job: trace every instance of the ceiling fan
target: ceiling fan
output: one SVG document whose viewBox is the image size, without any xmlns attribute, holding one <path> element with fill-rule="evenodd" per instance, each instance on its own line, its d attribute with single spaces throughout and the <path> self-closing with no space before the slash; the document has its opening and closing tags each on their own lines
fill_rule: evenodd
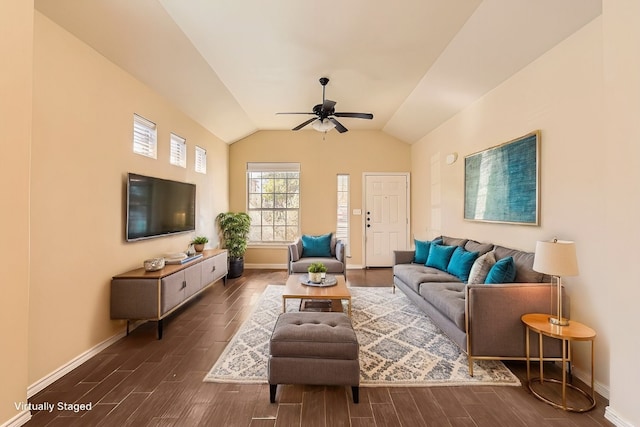
<svg viewBox="0 0 640 427">
<path fill-rule="evenodd" d="M 283 112 L 275 114 L 294 114 L 313 115 L 316 116 L 300 124 L 291 130 L 296 131 L 314 122 L 312 126 L 318 131 L 325 132 L 335 127 L 339 133 L 343 133 L 349 131 L 335 117 L 369 119 L 373 119 L 373 114 L 369 113 L 341 112 L 335 112 L 335 108 L 336 102 L 331 100 L 325 99 L 325 88 L 330 79 L 323 77 L 318 80 L 322 86 L 323 99 L 321 104 L 318 104 L 313 107 L 312 112 Z"/>
</svg>

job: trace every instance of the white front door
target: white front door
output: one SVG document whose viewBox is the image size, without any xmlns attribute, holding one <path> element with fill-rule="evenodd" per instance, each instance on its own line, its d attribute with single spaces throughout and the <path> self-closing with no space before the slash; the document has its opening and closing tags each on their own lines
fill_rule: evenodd
<svg viewBox="0 0 640 427">
<path fill-rule="evenodd" d="M 409 225 L 408 212 L 409 174 L 378 175 L 374 174 L 365 174 L 365 234 L 365 267 L 388 267 L 393 265 L 393 250 L 403 250 L 408 248 L 408 229 Z"/>
</svg>

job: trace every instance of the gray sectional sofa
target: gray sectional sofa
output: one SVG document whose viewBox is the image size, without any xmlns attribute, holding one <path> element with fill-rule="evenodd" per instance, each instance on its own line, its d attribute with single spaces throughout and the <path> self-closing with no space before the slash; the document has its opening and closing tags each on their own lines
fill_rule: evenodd
<svg viewBox="0 0 640 427">
<path fill-rule="evenodd" d="M 438 252 L 448 247 L 460 247 L 458 253 L 478 257 L 486 254 L 485 258 L 507 261 L 515 268 L 515 277 L 507 283 L 475 283 L 484 279 L 478 272 L 480 261 L 474 262 L 468 284 L 465 276 L 452 268 L 426 266 L 423 259 L 416 260 L 416 251 L 396 251 L 393 272 L 394 287 L 398 287 L 420 308 L 468 355 L 470 375 L 473 375 L 473 360 L 481 359 L 522 360 L 526 359 L 525 330 L 520 317 L 527 313 L 554 313 L 554 289 L 551 285 L 549 277 L 532 270 L 534 254 L 487 243 L 481 243 L 473 240 L 440 236 Z M 547 360 L 558 360 L 562 353 L 560 341 L 545 337 L 543 357 Z M 531 357 L 538 357 L 538 340 L 532 336 L 531 343 Z M 564 296 L 564 314 L 569 317 L 569 300 Z M 513 263 L 507 258 L 512 257 Z M 451 274 L 453 270 L 457 275 Z"/>
</svg>

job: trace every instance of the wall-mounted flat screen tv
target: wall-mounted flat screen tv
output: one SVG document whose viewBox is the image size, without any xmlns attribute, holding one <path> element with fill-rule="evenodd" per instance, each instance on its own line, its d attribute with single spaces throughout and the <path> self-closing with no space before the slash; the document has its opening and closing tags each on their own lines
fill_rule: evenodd
<svg viewBox="0 0 640 427">
<path fill-rule="evenodd" d="M 196 185 L 192 184 L 129 173 L 127 181 L 126 220 L 126 241 L 132 241 L 169 235 L 177 233 L 195 231 L 196 201 Z"/>
</svg>

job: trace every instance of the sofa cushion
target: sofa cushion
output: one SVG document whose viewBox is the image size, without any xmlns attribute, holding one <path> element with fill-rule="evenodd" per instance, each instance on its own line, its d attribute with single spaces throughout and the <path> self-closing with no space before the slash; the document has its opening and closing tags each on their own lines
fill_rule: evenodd
<svg viewBox="0 0 640 427">
<path fill-rule="evenodd" d="M 468 239 L 450 237 L 448 236 L 441 236 L 440 239 L 444 242 L 441 244 L 448 246 L 460 246 L 464 247 L 465 245 L 468 241 Z"/>
<path fill-rule="evenodd" d="M 474 263 L 469 274 L 468 284 L 483 284 L 491 268 L 496 262 L 494 251 L 490 251 L 478 257 Z"/>
<path fill-rule="evenodd" d="M 331 248 L 331 243 L 332 233 L 328 233 L 323 235 L 315 236 L 304 235 L 301 237 L 303 249 L 302 253 L 302 257 L 332 257 Z"/>
<path fill-rule="evenodd" d="M 449 282 L 447 283 L 425 283 L 420 286 L 419 293 L 423 298 L 434 306 L 439 311 L 450 320 L 455 323 L 458 328 L 465 331 L 465 284 L 461 283 Z"/>
<path fill-rule="evenodd" d="M 447 272 L 457 277 L 462 281 L 466 283 L 468 280 L 470 271 L 474 263 L 478 256 L 478 252 L 470 252 L 459 246 L 454 251 L 447 267 Z"/>
<path fill-rule="evenodd" d="M 487 275 L 485 282 L 487 284 L 512 283 L 515 278 L 516 272 L 515 262 L 511 256 L 504 258 L 499 260 L 492 266 Z"/>
<path fill-rule="evenodd" d="M 537 283 L 549 280 L 547 276 L 533 270 L 534 253 L 527 252 L 508 248 L 500 246 L 495 246 L 495 250 L 496 260 L 511 256 L 514 260 L 516 267 L 516 276 L 513 282 L 522 283 Z"/>
<path fill-rule="evenodd" d="M 464 249 L 471 252 L 478 252 L 478 255 L 481 256 L 488 252 L 493 250 L 494 246 L 492 243 L 481 243 L 474 240 L 470 240 L 464 245 Z"/>
<path fill-rule="evenodd" d="M 456 246 L 435 245 L 431 245 L 428 257 L 426 262 L 426 266 L 436 268 L 443 271 L 447 271 L 447 267 L 449 263 L 450 259 L 452 255 L 455 250 Z"/>
<path fill-rule="evenodd" d="M 421 283 L 430 282 L 461 282 L 458 278 L 448 273 L 435 268 L 427 267 L 420 264 L 396 264 L 393 268 L 394 277 L 395 276 L 417 293 L 419 290 Z"/>
<path fill-rule="evenodd" d="M 320 262 L 324 264 L 327 268 L 327 273 L 336 274 L 344 274 L 344 264 L 336 258 L 330 257 L 304 257 L 299 260 L 291 265 L 292 273 L 301 274 L 307 273 L 309 266 L 313 263 Z"/>
</svg>

